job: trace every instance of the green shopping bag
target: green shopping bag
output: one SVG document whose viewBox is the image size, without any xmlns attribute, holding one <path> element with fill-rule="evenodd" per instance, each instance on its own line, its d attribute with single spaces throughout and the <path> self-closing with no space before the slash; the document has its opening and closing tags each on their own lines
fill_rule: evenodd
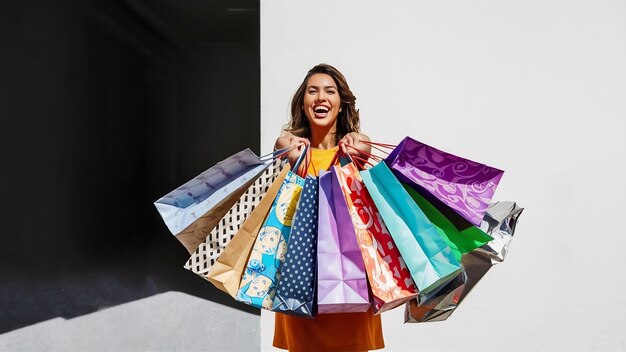
<svg viewBox="0 0 626 352">
<path fill-rule="evenodd" d="M 433 224 L 438 232 L 451 249 L 455 258 L 460 262 L 463 254 L 467 253 L 491 241 L 493 238 L 476 226 L 471 226 L 463 230 L 460 230 L 432 204 L 424 197 L 408 185 L 403 183 L 404 187 L 415 202 Z"/>
</svg>

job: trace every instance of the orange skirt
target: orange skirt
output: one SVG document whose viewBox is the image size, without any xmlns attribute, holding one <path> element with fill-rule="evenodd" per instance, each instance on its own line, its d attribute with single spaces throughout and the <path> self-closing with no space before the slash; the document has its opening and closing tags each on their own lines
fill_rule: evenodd
<svg viewBox="0 0 626 352">
<path fill-rule="evenodd" d="M 359 313 L 319 314 L 313 319 L 301 318 L 275 312 L 275 331 L 273 345 L 278 348 L 287 349 L 291 351 L 364 351 L 384 348 L 381 319 L 380 315 L 373 315 L 371 308 L 369 312 Z"/>
</svg>

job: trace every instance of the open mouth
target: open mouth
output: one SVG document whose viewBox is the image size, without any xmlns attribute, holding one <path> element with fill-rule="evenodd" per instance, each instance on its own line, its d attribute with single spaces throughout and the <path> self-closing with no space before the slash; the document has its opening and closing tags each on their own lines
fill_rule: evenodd
<svg viewBox="0 0 626 352">
<path fill-rule="evenodd" d="M 328 113 L 330 110 L 329 108 L 325 106 L 320 105 L 314 107 L 314 112 L 316 117 L 321 118 L 326 117 Z"/>
</svg>

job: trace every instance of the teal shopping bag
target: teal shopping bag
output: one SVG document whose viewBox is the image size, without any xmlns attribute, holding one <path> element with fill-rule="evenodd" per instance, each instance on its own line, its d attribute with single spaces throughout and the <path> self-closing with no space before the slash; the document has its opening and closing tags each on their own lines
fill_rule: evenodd
<svg viewBox="0 0 626 352">
<path fill-rule="evenodd" d="M 441 237 L 435 227 L 413 200 L 385 163 L 381 162 L 371 168 L 361 171 L 361 175 L 364 182 L 411 274 L 421 294 L 427 293 L 458 274 L 462 269 L 461 264 L 454 256 L 452 250 Z"/>
</svg>

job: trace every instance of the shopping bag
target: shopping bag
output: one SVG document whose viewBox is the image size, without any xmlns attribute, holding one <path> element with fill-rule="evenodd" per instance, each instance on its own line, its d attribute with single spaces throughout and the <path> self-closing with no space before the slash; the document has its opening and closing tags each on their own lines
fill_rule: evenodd
<svg viewBox="0 0 626 352">
<path fill-rule="evenodd" d="M 502 170 L 466 159 L 437 149 L 406 136 L 401 142 L 389 155 L 385 160 L 387 164 L 393 171 L 400 181 L 407 183 L 419 191 L 426 191 L 433 195 L 473 224 L 479 226 L 503 174 Z"/>
<path fill-rule="evenodd" d="M 317 306 L 315 299 L 316 287 L 317 259 L 318 193 L 318 182 L 317 177 L 307 176 L 295 214 L 284 262 L 281 268 L 280 275 L 272 308 L 272 311 L 305 317 L 312 317 L 316 314 Z"/>
<path fill-rule="evenodd" d="M 439 321 L 446 320 L 461 303 L 481 278 L 490 270 L 492 266 L 503 261 L 510 243 L 513 237 L 518 219 L 524 209 L 512 202 L 500 202 L 490 205 L 481 224 L 481 229 L 491 236 L 493 240 L 477 249 L 463 255 L 463 265 L 465 269 L 465 277 L 459 277 L 451 282 L 434 297 L 428 300 L 420 301 L 416 298 L 405 305 L 405 322 L 413 323 Z"/>
<path fill-rule="evenodd" d="M 304 183 L 304 178 L 290 171 L 285 178 L 266 220 L 257 237 L 251 252 L 235 299 L 258 308 L 271 309 L 275 295 L 276 283 L 279 278 L 279 270 L 284 261 L 294 214 Z"/>
<path fill-rule="evenodd" d="M 337 177 L 349 210 L 364 263 L 372 295 L 373 310 L 376 315 L 403 304 L 413 298 L 417 296 L 417 289 L 404 263 L 402 258 L 391 237 L 373 201 L 365 188 L 358 169 L 353 162 L 343 166 L 335 166 L 334 170 Z"/>
<path fill-rule="evenodd" d="M 460 230 L 433 205 L 423 196 L 406 184 L 402 184 L 415 202 L 433 224 L 443 239 L 451 248 L 456 259 L 461 262 L 461 256 L 493 240 L 493 238 L 488 235 L 481 229 L 473 225 L 462 230 Z"/>
<path fill-rule="evenodd" d="M 361 171 L 361 176 L 367 188 L 408 268 L 420 292 L 425 293 L 435 288 L 440 284 L 456 276 L 461 270 L 461 265 L 454 256 L 451 249 L 440 236 L 434 226 L 415 203 L 390 170 L 385 163 L 381 162 L 370 168 Z"/>
<path fill-rule="evenodd" d="M 208 213 L 212 214 L 218 222 L 232 206 L 269 165 L 249 149 L 246 149 L 220 162 L 202 173 L 175 190 L 158 199 L 154 204 L 168 228 L 186 248 L 191 255 L 205 238 L 196 238 L 193 232 L 187 232 L 183 235 L 179 234 L 194 221 Z"/>
<path fill-rule="evenodd" d="M 356 237 L 354 226 L 344 198 L 333 168 L 329 171 L 321 171 L 319 177 L 319 199 L 317 255 L 318 259 L 318 297 L 318 314 L 335 313 L 364 312 L 370 309 L 371 304 L 369 298 L 368 286 L 364 263 Z"/>
<path fill-rule="evenodd" d="M 514 202 L 497 202 L 489 207 L 488 211 L 481 224 L 481 229 L 491 236 L 493 240 L 474 251 L 483 253 L 488 257 L 493 265 L 503 262 L 508 252 L 508 249 L 513 238 L 519 217 L 524 209 L 519 206 Z"/>
<path fill-rule="evenodd" d="M 215 216 L 210 212 L 201 217 L 181 232 L 181 235 L 188 233 L 195 238 L 205 238 L 194 253 L 189 258 L 184 267 L 189 270 L 201 276 L 206 276 L 219 256 L 243 223 L 265 195 L 270 187 L 278 176 L 287 159 L 276 159 L 250 187 L 245 192 L 222 218 L 216 221 Z"/>
<path fill-rule="evenodd" d="M 258 234 L 287 175 L 290 171 L 290 167 L 288 163 L 283 168 L 278 176 L 272 184 L 265 195 L 241 226 L 222 253 L 217 259 L 212 268 L 204 277 L 219 289 L 235 297 L 238 291 L 243 272 L 246 266 L 247 260 Z"/>
<path fill-rule="evenodd" d="M 449 315 L 458 305 L 467 283 L 468 277 L 465 266 L 471 264 L 464 255 L 465 260 L 463 262 L 464 270 L 451 280 L 442 284 L 435 292 L 427 297 L 421 295 L 405 304 L 405 322 L 417 322 L 434 321 L 438 318 Z"/>
</svg>

